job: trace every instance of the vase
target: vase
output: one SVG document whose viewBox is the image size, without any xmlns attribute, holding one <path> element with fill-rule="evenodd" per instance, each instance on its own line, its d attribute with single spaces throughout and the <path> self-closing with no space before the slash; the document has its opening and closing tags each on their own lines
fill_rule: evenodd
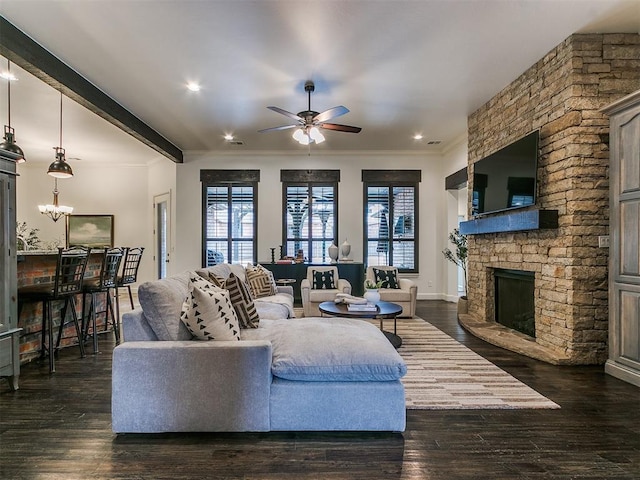
<svg viewBox="0 0 640 480">
<path fill-rule="evenodd" d="M 351 250 L 351 246 L 348 242 L 346 238 L 344 242 L 341 246 L 341 250 L 342 260 L 347 260 Z"/>
<path fill-rule="evenodd" d="M 458 298 L 457 309 L 457 314 L 459 315 L 468 313 L 468 300 L 466 296 L 462 296 Z"/>
<path fill-rule="evenodd" d="M 339 252 L 339 250 L 337 246 L 333 243 L 328 247 L 328 254 L 331 260 L 332 265 L 333 264 L 337 263 Z"/>
<path fill-rule="evenodd" d="M 363 296 L 368 302 L 374 303 L 380 301 L 380 294 L 378 290 L 376 289 L 367 289 Z"/>
</svg>

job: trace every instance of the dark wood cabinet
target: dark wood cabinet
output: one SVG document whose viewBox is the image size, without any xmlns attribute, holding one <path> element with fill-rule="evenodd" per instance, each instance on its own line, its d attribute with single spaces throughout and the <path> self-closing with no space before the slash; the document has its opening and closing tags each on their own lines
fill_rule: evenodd
<svg viewBox="0 0 640 480">
<path fill-rule="evenodd" d="M 301 282 L 307 275 L 307 267 L 317 265 L 327 266 L 329 264 L 313 264 L 305 263 L 283 264 L 264 262 L 260 262 L 264 267 L 273 272 L 275 279 L 293 279 L 297 281 L 293 284 L 294 292 L 294 300 L 296 304 L 301 304 L 301 293 L 300 286 Z M 360 296 L 364 294 L 364 264 L 355 262 L 345 262 L 336 264 L 340 278 L 345 279 L 351 283 L 353 295 Z"/>
<path fill-rule="evenodd" d="M 10 389 L 18 390 L 18 381 L 20 369 L 19 350 L 19 333 L 17 311 L 17 267 L 16 244 L 16 163 L 9 152 L 0 151 L 0 248 L 2 252 L 0 262 L 0 282 L 2 286 L 2 291 L 0 295 L 0 376 L 8 378 Z"/>
</svg>

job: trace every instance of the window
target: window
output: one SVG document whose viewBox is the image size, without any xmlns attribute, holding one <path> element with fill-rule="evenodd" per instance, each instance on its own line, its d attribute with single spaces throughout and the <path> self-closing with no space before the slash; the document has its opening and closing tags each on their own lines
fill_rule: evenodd
<svg viewBox="0 0 640 480">
<path fill-rule="evenodd" d="M 283 207 L 284 211 L 283 240 L 284 255 L 295 257 L 301 252 L 302 256 L 312 263 L 326 263 L 330 260 L 328 256 L 328 247 L 337 239 L 337 185 L 339 181 L 339 170 L 281 170 L 281 180 L 283 184 Z"/>
<path fill-rule="evenodd" d="M 417 170 L 384 171 L 380 170 L 363 170 L 364 194 L 364 261 L 367 266 L 390 265 L 396 266 L 400 272 L 410 273 L 418 273 L 418 185 L 421 179 L 421 172 Z"/>
<path fill-rule="evenodd" d="M 259 170 L 201 170 L 201 180 L 203 187 L 203 242 L 202 265 L 210 266 L 220 263 L 255 263 L 257 247 L 257 183 L 259 179 Z"/>
</svg>

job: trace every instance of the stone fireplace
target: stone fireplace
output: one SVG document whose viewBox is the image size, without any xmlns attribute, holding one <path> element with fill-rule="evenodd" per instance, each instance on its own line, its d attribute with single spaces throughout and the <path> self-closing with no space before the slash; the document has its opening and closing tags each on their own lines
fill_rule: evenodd
<svg viewBox="0 0 640 480">
<path fill-rule="evenodd" d="M 494 313 L 494 317 L 496 322 L 533 338 L 536 336 L 535 321 L 535 302 L 534 298 L 535 282 L 535 273 L 519 270 L 493 269 Z"/>
<path fill-rule="evenodd" d="M 609 216 L 608 151 L 608 118 L 598 109 L 640 88 L 640 34 L 580 34 L 569 37 L 468 118 L 469 179 L 473 178 L 473 163 L 538 128 L 540 132 L 536 209 L 558 211 L 558 228 L 478 234 L 468 236 L 469 257 L 469 314 L 460 316 L 460 324 L 476 335 L 502 347 L 555 364 L 601 364 L 607 359 L 608 293 L 608 250 L 599 246 L 599 237 L 608 235 Z M 532 272 L 534 277 L 533 294 L 534 337 L 495 322 L 495 270 Z"/>
</svg>

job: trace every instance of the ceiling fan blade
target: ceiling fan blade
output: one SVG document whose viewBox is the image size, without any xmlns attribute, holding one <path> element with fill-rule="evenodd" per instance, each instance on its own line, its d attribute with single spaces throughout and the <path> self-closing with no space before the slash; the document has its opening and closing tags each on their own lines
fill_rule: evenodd
<svg viewBox="0 0 640 480">
<path fill-rule="evenodd" d="M 258 133 L 263 133 L 272 131 L 276 131 L 289 129 L 298 127 L 301 125 L 297 124 L 293 124 L 295 125 L 285 125 L 263 129 L 258 131 Z"/>
<path fill-rule="evenodd" d="M 337 131 L 352 133 L 359 133 L 362 129 L 361 127 L 357 127 L 353 126 L 345 125 L 330 123 L 323 123 L 318 125 L 320 128 Z"/>
<path fill-rule="evenodd" d="M 313 117 L 313 122 L 317 124 L 324 122 L 328 120 L 345 114 L 349 112 L 347 108 L 343 106 L 337 106 L 332 108 L 318 114 Z"/>
<path fill-rule="evenodd" d="M 267 108 L 271 110 L 286 116 L 294 120 L 299 121 L 305 121 L 302 119 L 296 114 L 293 113 L 280 108 L 275 106 L 268 106 Z"/>
</svg>

